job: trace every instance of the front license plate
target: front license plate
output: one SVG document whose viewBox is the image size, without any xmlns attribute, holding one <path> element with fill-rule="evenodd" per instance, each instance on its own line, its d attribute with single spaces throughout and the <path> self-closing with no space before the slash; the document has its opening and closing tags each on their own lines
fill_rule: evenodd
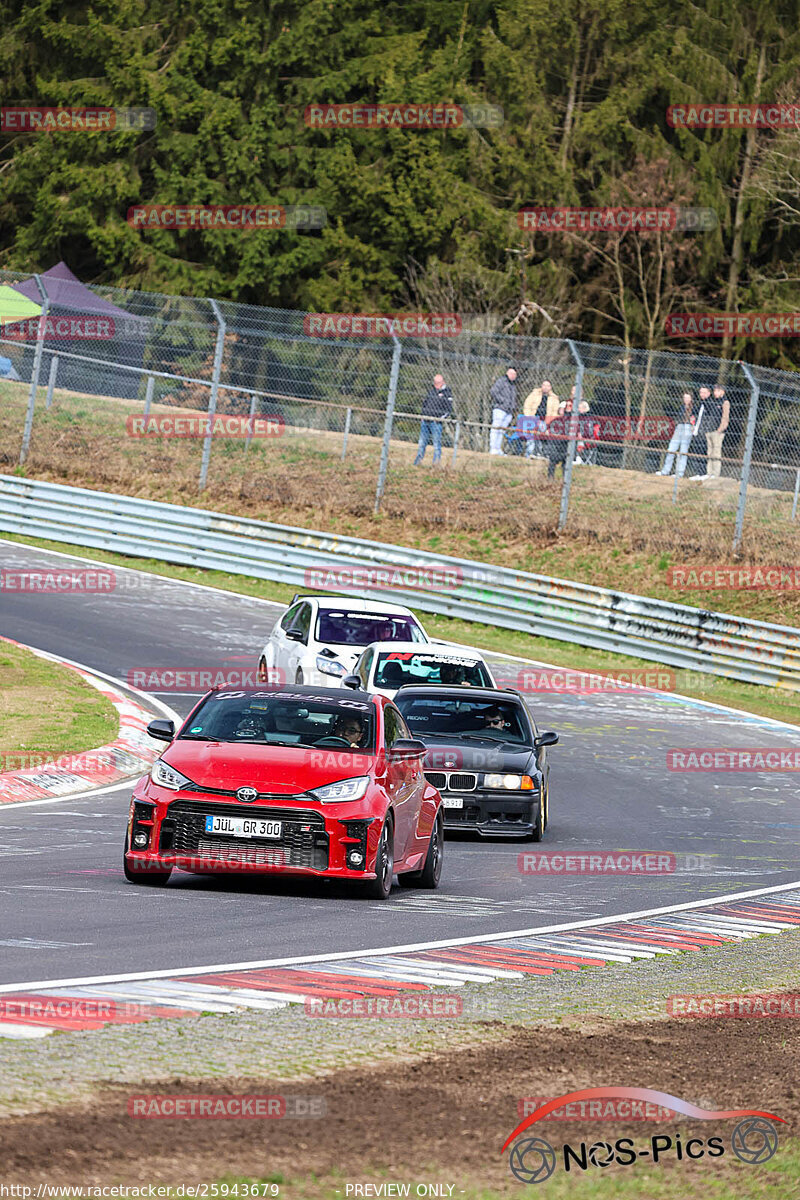
<svg viewBox="0 0 800 1200">
<path fill-rule="evenodd" d="M 242 838 L 279 838 L 281 834 L 282 823 L 278 821 L 253 818 L 243 818 L 207 815 L 205 819 L 205 832 L 209 833 Z"/>
<path fill-rule="evenodd" d="M 464 805 L 464 801 L 462 797 L 446 796 L 448 797 L 443 797 L 442 802 L 444 808 L 457 809 L 461 809 Z"/>
</svg>

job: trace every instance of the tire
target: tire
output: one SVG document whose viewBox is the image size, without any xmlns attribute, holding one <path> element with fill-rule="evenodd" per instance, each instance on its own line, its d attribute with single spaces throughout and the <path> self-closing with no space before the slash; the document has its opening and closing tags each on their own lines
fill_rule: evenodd
<svg viewBox="0 0 800 1200">
<path fill-rule="evenodd" d="M 421 888 L 435 890 L 439 886 L 443 862 L 444 834 L 443 817 L 441 811 L 437 815 L 436 821 L 432 832 L 424 865 L 422 870 L 398 875 L 398 881 L 401 886 L 411 888 Z"/>
<path fill-rule="evenodd" d="M 376 879 L 366 881 L 364 890 L 367 897 L 379 900 L 387 900 L 391 892 L 394 870 L 394 851 L 393 842 L 394 830 L 392 817 L 388 815 L 381 831 L 376 857 Z"/>
<path fill-rule="evenodd" d="M 123 867 L 125 878 L 129 883 L 147 886 L 164 886 L 169 880 L 172 873 L 171 869 L 164 871 L 151 871 L 147 870 L 137 871 L 132 871 L 128 865 L 126 857 L 129 850 L 128 836 L 126 833 L 123 857 Z"/>
<path fill-rule="evenodd" d="M 544 822 L 544 797 L 539 803 L 536 823 L 533 831 L 529 836 L 530 840 L 534 842 L 541 842 L 544 834 L 545 823 Z"/>
</svg>

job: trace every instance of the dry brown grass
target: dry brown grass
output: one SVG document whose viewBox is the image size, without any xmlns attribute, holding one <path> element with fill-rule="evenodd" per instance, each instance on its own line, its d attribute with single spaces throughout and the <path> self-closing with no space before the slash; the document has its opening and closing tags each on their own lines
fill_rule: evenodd
<svg viewBox="0 0 800 1200">
<path fill-rule="evenodd" d="M 668 565 L 730 564 L 738 485 L 731 479 L 705 485 L 682 480 L 676 505 L 672 503 L 673 481 L 631 471 L 576 467 L 568 523 L 563 533 L 556 532 L 562 484 L 547 480 L 543 460 L 493 459 L 482 453 L 460 451 L 454 468 L 446 451 L 442 467 L 412 467 L 413 443 L 393 443 L 382 513 L 373 515 L 380 446 L 377 439 L 351 435 L 346 462 L 340 462 L 341 435 L 327 432 L 295 433 L 250 444 L 229 440 L 214 442 L 207 490 L 199 497 L 197 489 L 201 447 L 199 439 L 134 439 L 125 435 L 125 416 L 139 409 L 137 403 L 60 394 L 49 413 L 38 409 L 26 474 L 43 479 L 213 509 L 289 524 L 353 534 L 511 566 L 789 624 L 799 623 L 798 593 L 769 591 L 675 592 L 665 579 Z M 791 495 L 751 488 L 739 562 L 764 565 L 787 565 L 796 561 L 799 525 L 790 521 Z M 27 388 L 0 384 L 0 469 L 9 472 L 16 466 Z"/>
</svg>

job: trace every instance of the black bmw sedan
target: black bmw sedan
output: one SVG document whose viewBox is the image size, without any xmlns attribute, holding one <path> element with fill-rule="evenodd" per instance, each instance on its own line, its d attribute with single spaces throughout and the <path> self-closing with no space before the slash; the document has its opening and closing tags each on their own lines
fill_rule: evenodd
<svg viewBox="0 0 800 1200">
<path fill-rule="evenodd" d="M 555 732 L 539 732 L 519 693 L 502 689 L 431 686 L 405 686 L 398 691 L 394 699 L 414 736 L 428 746 L 423 769 L 428 780 L 440 791 L 446 829 L 472 830 L 484 835 L 526 837 L 539 842 L 547 825 L 549 808 L 549 767 L 546 748 L 559 742 Z"/>
</svg>

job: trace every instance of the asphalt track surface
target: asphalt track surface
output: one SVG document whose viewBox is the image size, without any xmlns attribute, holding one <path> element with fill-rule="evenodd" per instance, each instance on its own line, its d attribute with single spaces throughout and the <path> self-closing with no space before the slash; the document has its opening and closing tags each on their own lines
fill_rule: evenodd
<svg viewBox="0 0 800 1200">
<path fill-rule="evenodd" d="M 127 885 L 120 869 L 130 784 L 91 797 L 0 808 L 0 984 L 197 966 L 365 949 L 542 927 L 685 902 L 800 880 L 800 796 L 797 773 L 675 773 L 666 769 L 667 750 L 684 747 L 784 748 L 800 746 L 800 730 L 664 694 L 607 693 L 591 695 L 540 695 L 533 704 L 539 727 L 558 730 L 562 742 L 551 750 L 551 820 L 543 845 L 452 837 L 447 840 L 442 886 L 436 894 L 395 889 L 388 903 L 376 903 L 330 882 L 272 877 L 235 879 L 175 873 L 165 890 Z M 0 593 L 0 634 L 92 667 L 125 682 L 133 669 L 246 667 L 255 663 L 280 606 L 123 569 L 116 590 L 105 595 Z M 522 874 L 517 861 L 521 851 L 560 852 L 631 850 L 677 854 L 677 869 L 670 874 L 643 876 Z M 0 540 L 0 567 L 19 570 L 87 566 L 87 562 Z M 159 698 L 184 715 L 196 700 L 193 694 L 159 693 Z M 524 664 L 497 659 L 496 667 L 513 676 Z"/>
</svg>

